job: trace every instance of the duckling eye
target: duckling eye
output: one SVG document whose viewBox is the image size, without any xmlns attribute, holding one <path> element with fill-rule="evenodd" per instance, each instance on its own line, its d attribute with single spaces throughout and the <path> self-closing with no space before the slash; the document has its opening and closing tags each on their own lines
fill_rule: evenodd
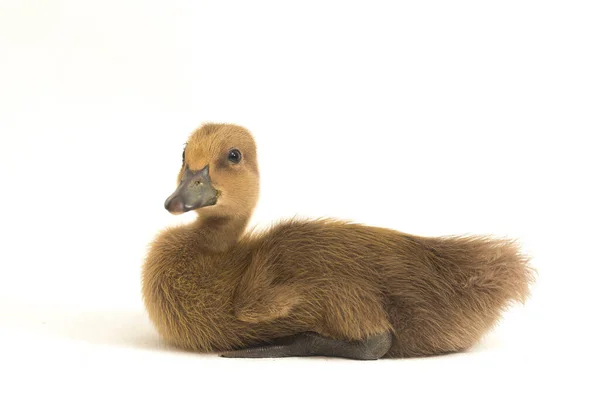
<svg viewBox="0 0 600 400">
<path fill-rule="evenodd" d="M 240 151 L 236 149 L 232 149 L 234 150 L 230 150 L 228 154 L 228 159 L 231 163 L 236 164 L 240 162 L 242 157 L 242 155 Z"/>
</svg>

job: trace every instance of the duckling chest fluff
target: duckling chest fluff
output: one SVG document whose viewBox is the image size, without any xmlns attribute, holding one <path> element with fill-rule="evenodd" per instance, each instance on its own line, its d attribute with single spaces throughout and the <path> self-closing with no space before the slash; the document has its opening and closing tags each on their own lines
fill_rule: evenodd
<svg viewBox="0 0 600 400">
<path fill-rule="evenodd" d="M 258 189 L 258 170 L 255 145 L 249 133 L 239 126 L 210 124 L 202 127 L 191 135 L 186 148 L 176 190 L 167 200 L 165 207 L 174 214 L 193 210 L 199 214 L 195 223 L 165 230 L 153 241 L 143 268 L 143 296 L 149 315 L 162 337 L 177 346 L 198 351 L 226 351 L 245 348 L 307 333 L 318 336 L 304 336 L 274 352 L 264 354 L 338 355 L 364 359 L 442 354 L 468 348 L 495 324 L 503 310 L 514 301 L 525 301 L 533 273 L 515 242 L 482 237 L 424 238 L 390 230 L 330 220 L 286 221 L 260 234 L 244 234 L 257 199 Z M 298 354 L 298 342 L 304 346 Z"/>
<path fill-rule="evenodd" d="M 202 239 L 189 227 L 180 227 L 167 230 L 159 236 L 150 251 L 143 270 L 143 290 L 146 306 L 150 316 L 161 336 L 169 342 L 184 348 L 201 351 L 211 351 L 226 350 L 261 341 L 293 332 L 294 328 L 288 321 L 284 320 L 276 324 L 252 324 L 238 319 L 235 314 L 235 297 L 238 286 L 251 263 L 257 244 L 248 242 L 241 243 L 223 253 L 207 250 L 198 245 L 198 241 Z M 200 247 L 201 251 L 189 251 Z"/>
</svg>

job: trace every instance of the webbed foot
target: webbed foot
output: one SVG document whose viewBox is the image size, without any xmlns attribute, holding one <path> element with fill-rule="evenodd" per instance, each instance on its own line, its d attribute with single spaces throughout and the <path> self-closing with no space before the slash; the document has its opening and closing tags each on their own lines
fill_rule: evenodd
<svg viewBox="0 0 600 400">
<path fill-rule="evenodd" d="M 280 338 L 274 340 L 273 344 L 231 351 L 221 354 L 222 357 L 231 358 L 268 358 L 318 356 L 337 357 L 360 360 L 374 360 L 383 357 L 389 350 L 392 344 L 392 334 L 387 332 L 371 336 L 361 341 L 345 341 L 328 338 L 312 332 L 307 332 Z"/>
</svg>

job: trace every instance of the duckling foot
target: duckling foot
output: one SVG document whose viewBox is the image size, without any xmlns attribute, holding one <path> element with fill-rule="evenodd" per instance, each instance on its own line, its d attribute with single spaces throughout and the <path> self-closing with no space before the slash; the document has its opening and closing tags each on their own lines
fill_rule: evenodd
<svg viewBox="0 0 600 400">
<path fill-rule="evenodd" d="M 348 342 L 325 337 L 312 332 L 306 332 L 300 334 L 276 339 L 273 344 L 269 345 L 249 348 L 231 351 L 221 354 L 221 357 L 232 358 L 267 358 L 296 357 L 317 356 L 336 357 L 360 360 L 374 360 L 383 357 L 390 349 L 392 342 L 392 336 L 390 332 L 383 333 L 371 336 L 361 341 L 352 341 Z"/>
</svg>

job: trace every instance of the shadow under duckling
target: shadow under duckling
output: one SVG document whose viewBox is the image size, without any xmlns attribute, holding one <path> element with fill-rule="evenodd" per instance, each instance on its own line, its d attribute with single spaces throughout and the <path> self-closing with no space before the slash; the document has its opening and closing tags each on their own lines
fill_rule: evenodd
<svg viewBox="0 0 600 400">
<path fill-rule="evenodd" d="M 414 236 L 392 230 L 326 219 L 308 221 L 290 220 L 261 233 L 244 233 L 258 199 L 259 175 L 255 143 L 249 132 L 240 126 L 224 124 L 206 124 L 191 135 L 185 149 L 176 191 L 165 202 L 165 208 L 174 214 L 195 210 L 199 217 L 191 224 L 167 229 L 158 235 L 151 245 L 143 270 L 143 296 L 150 317 L 162 337 L 171 344 L 194 351 L 223 353 L 230 357 L 333 356 L 360 359 L 425 356 L 460 351 L 471 347 L 497 322 L 502 312 L 514 301 L 525 302 L 534 273 L 515 241 L 478 236 L 429 238 Z"/>
</svg>

